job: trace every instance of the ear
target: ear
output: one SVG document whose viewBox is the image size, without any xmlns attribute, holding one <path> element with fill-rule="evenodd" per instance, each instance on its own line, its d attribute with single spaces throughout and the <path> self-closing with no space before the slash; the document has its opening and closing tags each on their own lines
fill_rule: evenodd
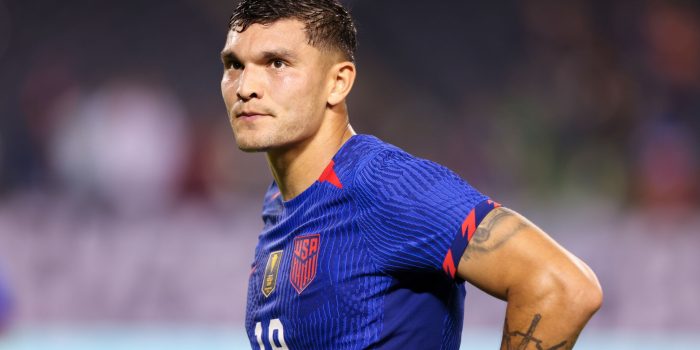
<svg viewBox="0 0 700 350">
<path fill-rule="evenodd" d="M 353 62 L 347 61 L 343 61 L 332 66 L 330 70 L 330 91 L 328 95 L 327 103 L 332 106 L 338 105 L 344 101 L 351 90 L 356 76 L 356 68 Z"/>
</svg>

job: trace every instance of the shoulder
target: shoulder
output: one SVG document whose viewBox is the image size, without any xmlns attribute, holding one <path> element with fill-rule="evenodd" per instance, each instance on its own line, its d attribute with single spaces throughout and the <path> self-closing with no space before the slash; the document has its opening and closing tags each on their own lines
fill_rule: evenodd
<svg viewBox="0 0 700 350">
<path fill-rule="evenodd" d="M 359 186 L 365 186 L 363 177 L 363 173 L 370 172 L 377 168 L 380 159 L 390 153 L 403 152 L 402 150 L 395 146 L 385 142 L 374 136 L 370 135 L 359 134 L 354 136 L 343 146 L 334 160 L 335 171 L 340 178 L 345 187 L 346 183 L 351 188 Z"/>
<path fill-rule="evenodd" d="M 466 182 L 447 167 L 430 160 L 418 157 L 386 142 L 384 147 L 367 158 L 363 165 L 358 171 L 355 181 L 356 186 L 367 189 L 383 189 L 389 191 L 398 190 L 395 186 L 400 185 L 408 189 L 424 191 L 429 190 L 440 183 L 451 183 L 458 184 Z"/>
<path fill-rule="evenodd" d="M 410 271 L 424 269 L 432 271 L 442 270 L 442 266 L 445 255 L 458 234 L 465 219 L 478 203 L 485 201 L 486 197 L 449 169 L 435 162 L 415 156 L 396 147 L 387 147 L 367 158 L 363 167 L 358 170 L 354 185 L 353 198 L 357 206 L 363 236 L 380 266 L 389 271 Z"/>
<path fill-rule="evenodd" d="M 418 157 L 407 152 L 398 147 L 386 143 L 380 150 L 367 157 L 362 167 L 358 169 L 354 183 L 355 190 L 359 195 L 370 199 L 368 203 L 386 203 L 393 200 L 399 200 L 404 203 L 416 203 L 442 205 L 457 201 L 470 207 L 485 197 L 458 175 L 446 167 L 433 161 Z"/>
</svg>

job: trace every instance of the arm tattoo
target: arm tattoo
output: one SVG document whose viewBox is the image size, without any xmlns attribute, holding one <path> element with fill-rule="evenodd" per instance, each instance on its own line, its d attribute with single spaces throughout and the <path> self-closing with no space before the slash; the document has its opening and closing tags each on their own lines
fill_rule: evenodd
<svg viewBox="0 0 700 350">
<path fill-rule="evenodd" d="M 502 342 L 502 349 L 504 346 L 506 350 L 526 350 L 530 344 L 534 344 L 536 350 L 563 350 L 572 349 L 572 345 L 567 346 L 568 341 L 563 341 L 551 347 L 546 348 L 542 346 L 542 340 L 534 337 L 533 335 L 542 317 L 539 313 L 535 315 L 526 333 L 518 331 L 510 331 L 507 317 L 505 321 Z"/>
<path fill-rule="evenodd" d="M 518 216 L 508 209 L 502 208 L 496 208 L 493 213 L 493 217 L 489 218 L 481 223 L 476 230 L 469 243 L 465 252 L 461 259 L 467 261 L 473 255 L 486 254 L 499 248 L 507 241 L 526 227 L 525 223 L 518 219 Z M 497 236 L 492 239 L 492 230 L 499 224 L 507 228 L 504 233 Z M 517 219 L 517 223 L 513 222 Z"/>
</svg>

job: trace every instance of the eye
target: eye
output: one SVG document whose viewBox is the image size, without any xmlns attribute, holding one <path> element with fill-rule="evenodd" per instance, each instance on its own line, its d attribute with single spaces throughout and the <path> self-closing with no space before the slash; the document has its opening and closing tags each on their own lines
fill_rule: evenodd
<svg viewBox="0 0 700 350">
<path fill-rule="evenodd" d="M 243 65 L 238 61 L 235 60 L 225 59 L 223 63 L 226 70 L 231 69 L 238 70 L 243 69 Z"/>
<path fill-rule="evenodd" d="M 286 65 L 285 62 L 279 59 L 276 59 L 271 62 L 272 67 L 273 67 L 276 69 L 280 69 L 284 67 Z"/>
</svg>

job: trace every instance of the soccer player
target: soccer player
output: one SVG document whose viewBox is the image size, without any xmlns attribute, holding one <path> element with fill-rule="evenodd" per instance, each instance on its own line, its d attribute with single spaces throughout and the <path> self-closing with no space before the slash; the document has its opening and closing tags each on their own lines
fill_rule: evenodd
<svg viewBox="0 0 700 350">
<path fill-rule="evenodd" d="M 375 137 L 355 133 L 349 123 L 346 100 L 357 74 L 354 59 L 356 32 L 350 14 L 335 0 L 242 0 L 232 14 L 222 58 L 224 67 L 221 89 L 238 148 L 247 152 L 265 152 L 274 179 L 264 198 L 262 213 L 264 224 L 250 272 L 245 326 L 253 349 L 457 349 L 460 344 L 466 281 L 507 303 L 501 349 L 571 349 L 584 325 L 601 305 L 602 291 L 592 271 L 523 216 L 494 202 L 445 167 L 414 156 Z"/>
</svg>

